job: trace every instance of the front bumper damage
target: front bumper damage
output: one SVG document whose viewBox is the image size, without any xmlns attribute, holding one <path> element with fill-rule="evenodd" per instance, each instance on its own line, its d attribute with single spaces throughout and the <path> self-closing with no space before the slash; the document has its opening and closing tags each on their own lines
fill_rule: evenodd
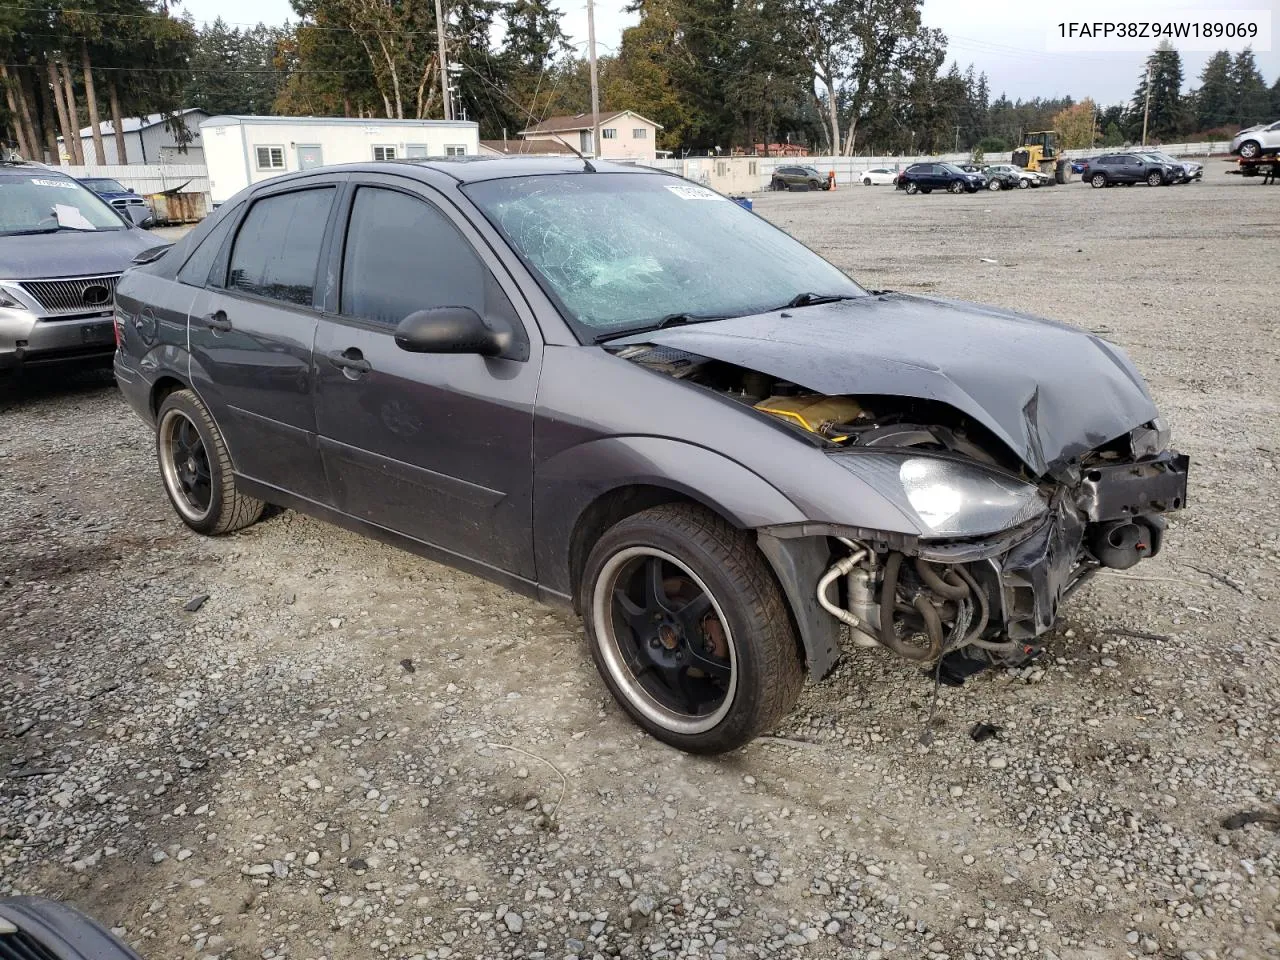
<svg viewBox="0 0 1280 960">
<path fill-rule="evenodd" d="M 838 659 L 842 629 L 859 646 L 884 646 L 914 662 L 930 663 L 959 650 L 999 663 L 1019 663 L 1037 651 L 1036 640 L 1055 626 L 1062 603 L 1102 568 L 1124 569 L 1161 551 L 1166 515 L 1185 506 L 1189 458 L 1173 450 L 1142 459 L 1083 468 L 1070 482 L 1057 485 L 1048 511 L 1029 523 L 994 536 L 969 540 L 938 541 L 829 524 L 798 524 L 758 531 L 760 546 L 771 561 L 792 604 L 805 644 L 811 675 L 824 676 Z"/>
</svg>

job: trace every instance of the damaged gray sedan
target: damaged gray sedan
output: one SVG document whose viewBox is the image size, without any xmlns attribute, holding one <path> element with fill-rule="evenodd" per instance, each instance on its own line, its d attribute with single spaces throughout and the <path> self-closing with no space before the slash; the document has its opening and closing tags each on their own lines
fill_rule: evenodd
<svg viewBox="0 0 1280 960">
<path fill-rule="evenodd" d="M 622 707 L 651 734 L 686 751 L 721 752 L 745 743 L 788 713 L 805 681 L 827 675 L 846 643 L 882 648 L 910 662 L 964 673 L 974 666 L 1024 662 L 1056 620 L 1062 603 L 1100 567 L 1125 568 L 1159 552 L 1167 514 L 1185 506 L 1188 459 L 1177 452 L 1141 378 L 1121 349 L 1076 328 L 995 308 L 862 288 L 800 243 L 715 192 L 659 172 L 606 163 L 505 159 L 352 165 L 275 178 L 241 193 L 160 259 L 127 272 L 117 291 L 117 380 L 135 410 L 156 428 L 160 479 L 179 516 L 197 532 L 223 534 L 255 522 L 267 503 L 298 509 L 580 612 L 599 672 Z"/>
</svg>

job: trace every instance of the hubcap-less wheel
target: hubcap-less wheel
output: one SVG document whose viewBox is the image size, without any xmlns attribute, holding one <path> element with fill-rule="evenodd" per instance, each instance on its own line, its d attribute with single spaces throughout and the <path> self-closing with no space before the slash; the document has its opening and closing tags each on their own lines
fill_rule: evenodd
<svg viewBox="0 0 1280 960">
<path fill-rule="evenodd" d="M 865 178 L 863 182 L 865 186 L 871 186 L 872 184 L 872 180 L 868 177 L 869 178 Z"/>
<path fill-rule="evenodd" d="M 604 664 L 631 705 L 653 723 L 675 733 L 688 735 L 708 732 L 723 720 L 733 703 L 737 682 L 735 643 L 719 604 L 701 579 L 672 555 L 651 547 L 634 546 L 621 550 L 607 561 L 596 580 L 591 613 Z"/>
<path fill-rule="evenodd" d="M 159 426 L 160 463 L 163 479 L 175 505 L 189 522 L 199 523 L 208 517 L 213 501 L 213 488 L 208 454 L 195 424 L 180 410 L 172 409 L 166 412 Z"/>
</svg>

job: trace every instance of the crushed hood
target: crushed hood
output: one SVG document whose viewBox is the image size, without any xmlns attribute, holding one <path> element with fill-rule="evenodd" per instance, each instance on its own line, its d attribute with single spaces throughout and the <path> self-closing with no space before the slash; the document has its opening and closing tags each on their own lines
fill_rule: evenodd
<svg viewBox="0 0 1280 960">
<path fill-rule="evenodd" d="M 947 404 L 987 426 L 1037 475 L 1154 419 L 1158 413 L 1142 379 L 1121 349 L 1098 337 L 1067 325 L 991 307 L 955 301 L 896 294 L 883 295 L 667 329 L 632 337 L 630 341 L 664 345 L 770 375 L 826 395 L 887 395 L 926 399 Z"/>
</svg>

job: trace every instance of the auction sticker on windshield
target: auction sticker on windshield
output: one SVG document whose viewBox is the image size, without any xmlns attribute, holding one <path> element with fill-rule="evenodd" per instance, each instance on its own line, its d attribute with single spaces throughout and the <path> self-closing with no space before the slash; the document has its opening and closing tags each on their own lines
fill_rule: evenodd
<svg viewBox="0 0 1280 960">
<path fill-rule="evenodd" d="M 726 198 L 709 189 L 693 185 L 667 185 L 665 188 L 685 200 L 725 200 Z"/>
<path fill-rule="evenodd" d="M 78 184 L 72 181 L 66 181 L 51 179 L 33 178 L 29 181 L 34 185 L 52 187 L 71 190 L 78 190 Z"/>
</svg>

